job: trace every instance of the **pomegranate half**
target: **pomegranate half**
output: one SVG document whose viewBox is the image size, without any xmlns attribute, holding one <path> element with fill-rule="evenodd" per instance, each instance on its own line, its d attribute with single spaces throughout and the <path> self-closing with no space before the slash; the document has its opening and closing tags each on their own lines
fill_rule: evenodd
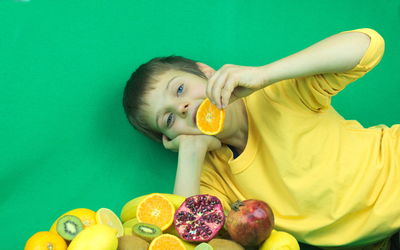
<svg viewBox="0 0 400 250">
<path fill-rule="evenodd" d="M 225 222 L 225 214 L 221 202 L 217 197 L 210 195 L 195 195 L 185 199 L 181 206 L 176 211 L 174 217 L 174 223 L 176 230 L 182 239 L 192 242 L 203 242 L 211 240 L 219 231 L 223 226 Z"/>
</svg>

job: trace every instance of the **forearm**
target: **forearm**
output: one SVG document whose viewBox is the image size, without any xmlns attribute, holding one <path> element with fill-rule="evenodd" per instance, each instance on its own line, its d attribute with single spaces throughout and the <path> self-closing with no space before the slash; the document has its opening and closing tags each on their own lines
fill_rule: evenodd
<svg viewBox="0 0 400 250">
<path fill-rule="evenodd" d="M 260 67 L 265 71 L 268 76 L 268 82 L 266 86 L 275 82 L 288 79 L 324 73 L 337 72 L 343 72 L 354 68 L 359 62 L 368 48 L 370 41 L 369 35 L 359 32 L 348 32 L 350 33 L 337 34 L 329 37 L 314 44 L 309 47 L 287 57 Z"/>
<path fill-rule="evenodd" d="M 178 158 L 178 163 L 175 181 L 174 190 L 174 194 L 180 195 L 186 197 L 199 194 L 200 184 L 200 178 L 202 166 L 207 151 L 207 147 L 202 145 L 184 145 L 183 143 L 180 147 Z"/>
</svg>

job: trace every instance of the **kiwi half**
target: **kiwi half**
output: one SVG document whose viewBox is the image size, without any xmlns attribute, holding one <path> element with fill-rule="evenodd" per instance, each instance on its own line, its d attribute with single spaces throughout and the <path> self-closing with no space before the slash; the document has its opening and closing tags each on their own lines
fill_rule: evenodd
<svg viewBox="0 0 400 250">
<path fill-rule="evenodd" d="M 66 215 L 62 217 L 57 221 L 56 229 L 58 234 L 66 240 L 71 240 L 80 232 L 84 229 L 84 225 L 78 217 L 71 215 Z"/>
<path fill-rule="evenodd" d="M 144 223 L 136 223 L 132 228 L 132 233 L 147 241 L 147 242 L 151 242 L 153 239 L 162 234 L 162 230 L 157 226 L 152 224 Z"/>
</svg>

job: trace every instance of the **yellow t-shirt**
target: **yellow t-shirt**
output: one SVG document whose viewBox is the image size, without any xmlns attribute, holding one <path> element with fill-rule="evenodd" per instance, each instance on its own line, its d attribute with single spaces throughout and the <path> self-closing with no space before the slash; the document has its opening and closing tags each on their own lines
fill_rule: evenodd
<svg viewBox="0 0 400 250">
<path fill-rule="evenodd" d="M 207 153 L 201 176 L 200 193 L 216 194 L 222 201 L 225 209 L 229 209 L 229 205 L 238 199 L 258 199 L 266 201 L 272 207 L 275 217 L 276 229 L 290 232 L 301 242 L 322 246 L 357 245 L 369 244 L 389 236 L 400 228 L 400 125 L 395 125 L 390 128 L 384 125 L 365 128 L 357 121 L 345 119 L 335 111 L 331 104 L 331 97 L 343 89 L 348 84 L 361 77 L 378 64 L 384 52 L 384 39 L 375 31 L 368 28 L 355 30 L 367 34 L 371 39 L 370 45 L 358 65 L 351 70 L 341 73 L 320 74 L 312 76 L 286 80 L 275 83 L 244 98 L 248 117 L 248 140 L 244 151 L 235 160 L 230 149 L 225 146 L 218 150 Z"/>
</svg>

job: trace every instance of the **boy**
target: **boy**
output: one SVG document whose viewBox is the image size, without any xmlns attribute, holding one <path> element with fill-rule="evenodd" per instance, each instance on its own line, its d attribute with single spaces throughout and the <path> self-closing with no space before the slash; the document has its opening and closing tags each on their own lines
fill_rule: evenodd
<svg viewBox="0 0 400 250">
<path fill-rule="evenodd" d="M 400 229 L 400 124 L 389 128 L 383 125 L 365 128 L 356 121 L 346 120 L 336 112 L 330 104 L 331 98 L 353 81 L 361 77 L 378 64 L 384 52 L 384 40 L 375 30 L 365 28 L 343 32 L 327 38 L 299 52 L 267 65 L 256 67 L 225 65 L 216 72 L 209 66 L 180 57 L 156 58 L 138 68 L 132 75 L 125 88 L 123 104 L 129 121 L 136 128 L 154 139 L 163 143 L 165 148 L 179 152 L 174 193 L 185 196 L 206 193 L 218 196 L 227 210 L 232 202 L 251 198 L 267 201 L 273 209 L 277 229 L 289 232 L 302 242 L 318 246 L 367 245 L 386 239 Z M 224 130 L 216 136 L 202 135 L 196 126 L 195 119 L 196 109 L 206 96 L 217 106 L 226 110 Z"/>
</svg>

